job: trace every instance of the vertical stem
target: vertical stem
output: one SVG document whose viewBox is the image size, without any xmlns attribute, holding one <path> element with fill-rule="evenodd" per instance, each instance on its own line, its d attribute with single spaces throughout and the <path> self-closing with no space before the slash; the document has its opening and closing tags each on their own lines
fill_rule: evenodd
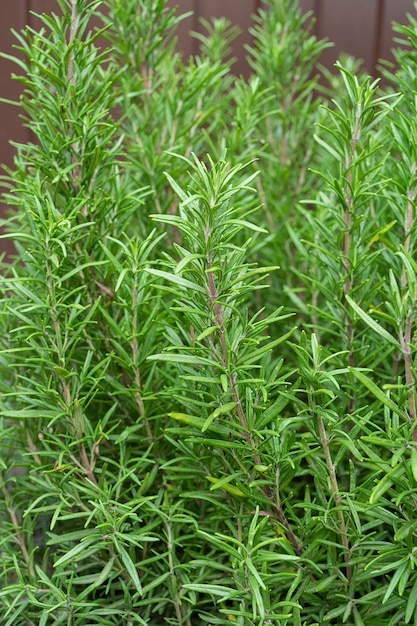
<svg viewBox="0 0 417 626">
<path fill-rule="evenodd" d="M 143 399 L 141 393 L 141 377 L 140 368 L 138 362 L 138 354 L 139 350 L 137 337 L 138 331 L 138 292 L 137 275 L 138 269 L 135 264 L 132 269 L 134 278 L 133 280 L 132 297 L 132 309 L 133 313 L 132 322 L 132 358 L 134 367 L 135 387 L 135 402 L 139 410 L 140 417 L 141 417 L 145 426 L 146 433 L 149 439 L 153 438 L 146 415 Z"/>
<path fill-rule="evenodd" d="M 344 234 L 343 257 L 343 262 L 346 272 L 346 277 L 343 289 L 345 297 L 350 294 L 352 286 L 352 280 L 351 273 L 352 269 L 350 257 L 352 241 L 351 240 L 351 231 L 353 223 L 352 215 L 353 207 L 353 198 L 351 189 L 352 181 L 352 174 L 353 158 L 360 135 L 360 123 L 362 110 L 362 106 L 358 102 L 356 110 L 354 126 L 350 143 L 350 151 L 346 153 L 345 166 L 347 174 L 346 176 L 348 184 L 346 191 L 346 203 L 347 207 L 344 213 L 345 230 Z M 347 312 L 345 319 L 349 350 L 349 366 L 354 367 L 353 342 L 354 334 L 351 316 Z"/>
<path fill-rule="evenodd" d="M 350 257 L 351 255 L 352 237 L 351 233 L 353 222 L 352 172 L 353 160 L 360 134 L 360 124 L 362 109 L 362 105 L 357 103 L 354 126 L 350 143 L 350 151 L 346 153 L 345 167 L 346 167 L 348 185 L 346 191 L 346 203 L 347 207 L 344 212 L 345 231 L 344 236 L 343 261 L 346 273 L 346 276 L 343 288 L 345 299 L 344 303 L 346 308 L 345 323 L 348 346 L 348 363 L 350 367 L 355 367 L 355 360 L 353 348 L 354 336 L 354 331 L 352 321 L 346 296 L 350 295 L 352 287 L 352 267 Z M 354 399 L 351 395 L 348 400 L 347 408 L 349 413 L 353 412 L 355 403 Z"/>
<path fill-rule="evenodd" d="M 410 189 L 408 193 L 408 197 L 406 213 L 404 227 L 404 248 L 406 253 L 410 253 L 411 245 L 411 232 L 413 227 L 414 221 L 414 213 L 413 206 L 415 195 L 414 189 Z M 403 289 L 407 286 L 407 277 L 406 272 L 404 267 L 402 272 L 401 285 Z M 416 170 L 416 166 L 414 163 L 411 169 L 411 176 L 414 177 Z"/>
<path fill-rule="evenodd" d="M 70 50 L 68 65 L 68 82 L 71 86 L 73 91 L 72 97 L 74 97 L 77 83 L 77 75 L 75 71 L 75 49 L 73 44 L 77 34 L 79 24 L 78 5 L 78 0 L 71 0 L 71 7 L 70 26 L 68 42 L 68 47 Z M 72 180 L 76 193 L 79 194 L 81 179 L 81 168 L 79 163 L 78 156 L 80 145 L 78 140 L 74 140 L 72 144 L 72 161 L 74 165 Z M 72 136 L 74 132 L 73 122 L 69 121 L 69 136 Z M 87 204 L 80 210 L 84 218 L 87 214 Z M 69 115 L 70 119 L 71 121 L 71 115 Z"/>
<path fill-rule="evenodd" d="M 74 40 L 77 32 L 78 26 L 79 21 L 77 8 L 78 0 L 72 0 L 71 5 L 70 29 L 69 34 L 68 47 L 72 46 Z M 74 48 L 72 48 L 70 52 L 69 60 L 68 65 L 68 77 L 72 85 L 75 86 L 76 82 L 76 77 L 74 69 Z"/>
<path fill-rule="evenodd" d="M 207 254 L 207 261 L 208 291 L 210 308 L 214 311 L 215 319 L 215 324 L 220 329 L 218 331 L 222 354 L 222 365 L 228 370 L 229 358 L 225 334 L 225 329 L 224 308 L 218 301 L 219 294 L 212 270 L 213 266 L 211 255 Z M 229 376 L 229 384 L 234 402 L 236 402 L 236 411 L 243 430 L 243 434 L 248 445 L 253 451 L 255 464 L 261 465 L 261 459 L 257 450 L 257 445 L 249 431 L 248 422 L 242 404 L 237 383 L 237 375 L 233 371 Z M 288 540 L 295 552 L 299 555 L 302 553 L 301 547 L 280 504 L 276 499 L 272 491 L 268 485 L 264 485 L 264 493 L 270 502 L 274 510 L 274 515 L 286 530 Z M 209 228 L 207 228 L 206 235 L 206 241 L 209 233 Z"/>
<path fill-rule="evenodd" d="M 228 370 L 229 359 L 225 335 L 224 310 L 218 301 L 218 290 L 214 278 L 212 268 L 213 268 L 211 256 L 209 254 L 207 260 L 208 291 L 210 302 L 210 306 L 213 310 L 215 315 L 215 323 L 219 329 L 218 333 L 222 352 L 222 365 Z M 253 447 L 254 443 L 248 431 L 248 424 L 238 392 L 236 376 L 234 372 L 229 375 L 229 384 L 232 391 L 233 398 L 237 405 L 236 409 L 241 425 L 244 430 L 244 435 L 249 445 Z"/>
<path fill-rule="evenodd" d="M 412 435 L 413 442 L 417 442 L 417 416 L 415 394 L 415 383 L 412 368 L 412 350 L 411 345 L 413 328 L 416 315 L 412 314 L 406 318 L 404 333 L 401 330 L 399 336 L 404 362 L 406 383 L 409 390 L 409 417 L 411 424 L 414 424 Z M 412 188 L 408 190 L 407 199 L 407 204 L 404 227 L 404 249 L 407 255 L 411 253 L 411 233 L 414 223 L 414 206 L 415 190 Z M 406 290 L 408 281 L 405 266 L 403 266 L 401 281 L 401 286 L 404 292 Z M 410 175 L 414 177 L 416 170 L 416 164 L 412 163 Z"/>
<path fill-rule="evenodd" d="M 47 283 L 50 302 L 50 309 L 55 335 L 55 339 L 52 343 L 57 355 L 59 365 L 65 368 L 65 350 L 62 341 L 61 325 L 59 321 L 58 308 L 57 308 L 53 278 L 49 263 L 47 263 L 46 271 L 48 276 Z M 80 441 L 78 448 L 81 460 L 80 464 L 88 477 L 94 484 L 97 484 L 93 471 L 92 466 L 88 459 L 84 443 Z M 72 404 L 71 390 L 66 378 L 60 377 L 61 381 L 61 388 L 62 398 L 69 412 Z M 79 428 L 77 424 L 76 426 L 73 419 L 74 432 L 76 439 L 84 434 L 78 432 Z"/>
<path fill-rule="evenodd" d="M 10 495 L 6 487 L 2 487 L 2 491 L 4 496 L 5 503 L 13 525 L 15 529 L 16 539 L 22 553 L 25 562 L 29 568 L 29 572 L 34 579 L 35 573 L 32 561 L 31 561 L 23 536 L 21 532 L 21 527 L 15 511 L 11 503 Z"/>
<path fill-rule="evenodd" d="M 179 598 L 179 595 L 177 583 L 177 578 L 175 572 L 175 567 L 173 555 L 175 550 L 172 533 L 172 529 L 170 520 L 168 520 L 166 525 L 168 545 L 167 544 L 168 552 L 168 561 L 172 588 L 174 600 L 174 605 L 176 617 L 179 626 L 183 626 L 184 620 L 181 608 L 181 602 Z M 185 626 L 192 626 L 188 617 L 185 622 Z"/>
<path fill-rule="evenodd" d="M 342 500 L 339 489 L 337 477 L 329 446 L 329 442 L 323 420 L 321 415 L 317 413 L 317 420 L 321 444 L 323 449 L 329 474 L 331 493 L 334 499 L 335 504 L 337 508 L 337 513 L 339 524 L 339 528 L 341 540 L 344 550 L 345 568 L 347 578 L 350 582 L 352 573 L 349 563 L 350 557 L 350 549 L 347 531 L 347 528 L 342 507 Z M 311 400 L 311 405 L 315 408 L 315 404 L 313 400 Z"/>
<path fill-rule="evenodd" d="M 32 454 L 32 455 L 36 462 L 40 467 L 42 464 L 41 459 L 37 452 L 37 450 L 31 437 L 28 428 L 26 431 L 26 437 L 29 449 Z"/>
<path fill-rule="evenodd" d="M 256 185 L 257 189 L 262 205 L 266 218 L 268 224 L 268 228 L 271 233 L 274 233 L 276 229 L 273 217 L 268 207 L 265 190 L 264 190 L 260 175 L 256 179 Z"/>
<path fill-rule="evenodd" d="M 416 315 L 410 315 L 405 322 L 405 329 L 404 334 L 401 330 L 399 337 L 404 360 L 406 384 L 409 390 L 409 419 L 411 424 L 414 424 L 414 428 L 412 434 L 412 438 L 414 442 L 417 442 L 417 415 L 415 395 L 415 383 L 412 368 L 412 350 L 411 346 L 412 332 Z"/>
</svg>

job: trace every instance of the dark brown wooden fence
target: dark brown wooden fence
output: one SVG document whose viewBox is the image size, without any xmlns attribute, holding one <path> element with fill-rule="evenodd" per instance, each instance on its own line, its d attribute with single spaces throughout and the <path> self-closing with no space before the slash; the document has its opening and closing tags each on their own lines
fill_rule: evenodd
<svg viewBox="0 0 417 626">
<path fill-rule="evenodd" d="M 402 22 L 406 12 L 415 13 L 413 0 L 300 0 L 301 8 L 314 12 L 316 19 L 315 34 L 320 37 L 327 37 L 336 43 L 335 47 L 326 50 L 321 61 L 330 68 L 341 51 L 353 54 L 363 59 L 369 72 L 374 72 L 378 58 L 389 58 L 392 39 L 391 20 Z M 181 12 L 193 11 L 193 15 L 182 22 L 179 32 L 179 45 L 185 55 L 196 52 L 197 41 L 188 36 L 188 31 L 199 29 L 199 19 L 225 16 L 242 29 L 242 34 L 236 42 L 234 54 L 239 58 L 235 68 L 237 73 L 244 73 L 248 70 L 245 60 L 244 44 L 251 40 L 248 31 L 251 24 L 251 16 L 262 4 L 261 0 L 168 0 L 171 6 L 179 5 Z M 9 29 L 21 30 L 27 23 L 36 27 L 36 19 L 29 11 L 42 12 L 53 11 L 56 7 L 56 0 L 0 0 L 0 48 L 3 52 L 10 53 L 15 40 Z M 0 102 L 0 163 L 11 164 L 14 150 L 9 146 L 9 140 L 13 139 L 20 142 L 28 139 L 27 130 L 22 127 L 15 107 Z M 0 58 L 0 97 L 17 99 L 19 95 L 19 84 L 11 80 L 10 75 L 16 68 L 12 62 Z"/>
<path fill-rule="evenodd" d="M 378 59 L 383 58 L 391 58 L 392 34 L 391 21 L 403 22 L 406 12 L 414 13 L 414 0 L 300 0 L 300 7 L 306 11 L 312 11 L 316 19 L 315 34 L 322 39 L 326 37 L 335 43 L 335 47 L 325 50 L 321 62 L 331 68 L 341 52 L 345 52 L 363 59 L 366 68 L 370 73 L 374 72 Z M 225 16 L 240 27 L 243 31 L 235 46 L 235 55 L 239 58 L 235 69 L 237 73 L 244 73 L 248 70 L 245 61 L 244 44 L 250 41 L 248 30 L 251 24 L 251 16 L 262 4 L 262 0 L 169 0 L 171 6 L 179 5 L 184 12 L 193 11 L 194 15 L 183 22 L 180 32 L 180 47 L 187 55 L 196 52 L 197 41 L 188 36 L 188 30 L 197 30 L 201 16 L 206 19 L 213 17 Z"/>
</svg>

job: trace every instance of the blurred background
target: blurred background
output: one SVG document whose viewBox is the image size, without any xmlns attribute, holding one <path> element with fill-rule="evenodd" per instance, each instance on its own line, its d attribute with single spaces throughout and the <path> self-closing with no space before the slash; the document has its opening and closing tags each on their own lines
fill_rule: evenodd
<svg viewBox="0 0 417 626">
<path fill-rule="evenodd" d="M 300 0 L 300 5 L 303 10 L 312 12 L 315 18 L 315 34 L 320 38 L 326 37 L 335 43 L 335 47 L 326 49 L 322 57 L 322 64 L 331 69 L 341 51 L 363 59 L 366 70 L 374 76 L 378 76 L 377 63 L 379 58 L 392 59 L 392 21 L 403 22 L 406 13 L 417 14 L 413 0 Z M 178 46 L 185 56 L 198 52 L 198 41 L 189 35 L 189 31 L 201 30 L 199 19 L 225 16 L 234 24 L 238 24 L 242 32 L 234 44 L 234 56 L 238 57 L 234 67 L 236 74 L 248 74 L 249 69 L 245 59 L 244 45 L 250 42 L 251 15 L 262 6 L 262 0 L 168 0 L 169 7 L 178 6 L 181 14 L 192 10 L 193 14 L 180 24 Z M 11 29 L 19 31 L 27 25 L 37 28 L 36 13 L 57 11 L 56 0 L 0 0 L 0 50 L 7 54 L 15 54 L 11 46 L 16 42 Z M 25 142 L 29 139 L 29 132 L 21 124 L 18 108 L 0 101 L 0 164 L 11 165 L 13 161 L 13 147 L 9 145 L 10 140 Z M 0 97 L 12 100 L 18 100 L 21 87 L 19 83 L 11 79 L 11 73 L 18 70 L 14 63 L 6 59 L 0 58 Z M 0 205 L 0 214 L 5 208 Z"/>
</svg>

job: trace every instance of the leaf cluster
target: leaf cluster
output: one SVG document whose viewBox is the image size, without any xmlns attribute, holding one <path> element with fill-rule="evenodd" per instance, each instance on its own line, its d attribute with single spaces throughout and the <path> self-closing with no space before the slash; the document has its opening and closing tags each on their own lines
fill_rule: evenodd
<svg viewBox="0 0 417 626">
<path fill-rule="evenodd" d="M 386 67 L 387 88 L 363 74 L 352 60 L 340 61 L 327 89 L 319 87 L 319 56 L 329 43 L 313 36 L 313 20 L 292 0 L 268 0 L 253 21 L 249 79 L 233 77 L 229 45 L 238 32 L 223 19 L 203 23 L 199 53 L 185 60 L 175 49 L 175 31 L 183 18 L 163 0 L 58 0 L 59 13 L 39 16 L 43 27 L 17 33 L 17 65 L 23 92 L 18 105 L 34 140 L 16 147 L 15 166 L 2 175 L 5 199 L 12 210 L 1 226 L 16 246 L 16 258 L 3 260 L 0 284 L 0 619 L 3 626 L 210 624 L 301 626 L 417 624 L 416 531 L 417 432 L 415 341 L 417 309 L 416 218 L 417 126 L 415 66 L 417 24 L 413 17 L 396 29 L 408 46 L 396 51 L 397 69 Z M 99 16 L 103 28 L 90 26 Z"/>
</svg>

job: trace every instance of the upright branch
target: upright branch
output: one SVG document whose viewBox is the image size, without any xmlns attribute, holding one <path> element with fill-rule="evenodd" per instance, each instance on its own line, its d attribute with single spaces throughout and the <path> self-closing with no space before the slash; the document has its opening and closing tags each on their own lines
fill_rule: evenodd
<svg viewBox="0 0 417 626">
<path fill-rule="evenodd" d="M 351 236 L 353 218 L 354 202 L 352 190 L 354 159 L 356 151 L 356 147 L 360 137 L 362 105 L 359 101 L 356 107 L 352 136 L 349 147 L 346 151 L 345 162 L 346 178 L 347 182 L 346 189 L 346 208 L 343 213 L 345 225 L 343 253 L 343 262 L 346 272 L 346 278 L 343 286 L 343 290 L 346 303 L 346 296 L 350 296 L 352 285 L 352 281 L 351 248 L 352 244 Z M 349 350 L 349 366 L 354 366 L 353 340 L 354 336 L 354 331 L 351 317 L 347 308 L 345 320 Z"/>
<path fill-rule="evenodd" d="M 141 372 L 139 362 L 139 343 L 138 339 L 139 329 L 139 297 L 138 274 L 139 270 L 135 264 L 132 269 L 133 276 L 132 295 L 132 338 L 131 343 L 132 355 L 132 359 L 134 370 L 134 384 L 135 390 L 134 399 L 139 411 L 140 416 L 144 424 L 147 436 L 151 440 L 154 438 L 145 412 L 145 406 L 142 395 L 142 387 Z"/>
<path fill-rule="evenodd" d="M 71 0 L 71 5 L 70 24 L 68 38 L 68 47 L 69 51 L 68 70 L 67 74 L 68 82 L 72 89 L 72 97 L 76 98 L 77 81 L 78 77 L 75 68 L 75 56 L 77 40 L 77 36 L 79 25 L 78 0 Z M 79 150 L 80 144 L 78 139 L 74 139 L 72 146 L 72 153 L 73 173 L 72 177 L 74 188 L 77 194 L 80 192 L 81 178 L 81 168 L 79 162 Z M 69 114 L 69 128 L 70 136 L 74 136 L 74 124 Z M 81 210 L 84 217 L 87 215 L 87 204 Z"/>
<path fill-rule="evenodd" d="M 415 190 L 416 189 L 412 188 L 408 190 L 407 198 L 407 202 L 406 213 L 404 223 L 404 250 L 408 255 L 411 251 L 411 242 L 412 244 L 411 236 L 412 230 L 414 226 L 414 206 L 416 194 Z M 404 290 L 407 284 L 407 278 L 405 268 L 404 266 L 403 269 L 401 281 L 401 285 Z M 413 178 L 416 173 L 416 165 L 417 164 L 413 163 L 411 174 Z"/>
<path fill-rule="evenodd" d="M 254 407 L 248 406 L 248 392 L 256 394 L 254 373 L 260 366 L 258 362 L 263 356 L 268 356 L 279 339 L 259 348 L 267 339 L 268 316 L 264 316 L 258 324 L 250 324 L 240 311 L 246 311 L 248 305 L 247 294 L 256 290 L 259 279 L 269 268 L 257 268 L 256 272 L 244 261 L 251 239 L 240 246 L 236 245 L 245 228 L 259 229 L 245 218 L 254 211 L 250 194 L 254 191 L 248 184 L 258 175 L 253 174 L 242 180 L 240 173 L 242 165 L 232 167 L 223 159 L 216 163 L 210 159 L 210 169 L 199 160 L 180 157 L 191 167 L 192 183 L 186 191 L 168 175 L 169 182 L 181 201 L 177 215 L 151 216 L 158 221 L 169 223 L 180 232 L 184 241 L 174 247 L 181 257 L 177 264 L 173 259 L 166 263 L 170 271 L 161 273 L 175 292 L 181 314 L 178 325 L 192 329 L 187 346 L 175 345 L 180 363 L 182 350 L 189 365 L 196 359 L 195 378 L 197 381 L 205 369 L 202 380 L 213 381 L 205 392 L 213 399 L 207 417 L 202 425 L 203 431 L 207 430 L 217 416 L 229 416 L 232 424 L 237 418 L 239 426 L 236 431 L 239 443 L 243 437 L 248 451 L 239 462 L 251 482 L 255 473 L 261 476 L 261 484 L 255 489 L 272 504 L 270 515 L 282 524 L 289 543 L 296 554 L 301 555 L 302 549 L 282 508 L 278 494 L 273 491 L 274 479 L 268 477 L 263 470 L 265 466 L 257 439 L 258 435 L 252 426 L 253 418 L 248 419 L 248 410 L 253 415 Z M 148 269 L 151 274 L 162 275 L 158 269 Z M 166 355 L 152 355 L 152 359 L 162 358 L 167 360 Z M 175 359 L 175 355 L 169 354 L 168 359 Z"/>
<path fill-rule="evenodd" d="M 339 488 L 335 466 L 332 459 L 329 443 L 329 441 L 323 419 L 320 413 L 317 413 L 317 420 L 320 439 L 326 461 L 327 468 L 329 473 L 330 485 L 331 492 L 337 509 L 337 515 L 339 523 L 339 529 L 340 537 L 344 550 L 343 555 L 345 562 L 346 576 L 349 582 L 352 576 L 352 569 L 349 563 L 350 561 L 350 550 L 348 530 L 343 511 L 343 503 Z"/>
<path fill-rule="evenodd" d="M 33 560 L 30 555 L 27 547 L 21 527 L 21 524 L 14 507 L 12 503 L 12 499 L 6 486 L 2 486 L 2 491 L 7 510 L 14 528 L 15 530 L 15 536 L 25 562 L 32 578 L 36 578 L 36 574 Z"/>
<path fill-rule="evenodd" d="M 71 0 L 71 4 L 70 25 L 68 39 L 68 47 L 70 50 L 68 66 L 68 75 L 69 83 L 75 88 L 77 79 L 74 64 L 75 56 L 74 43 L 76 39 L 79 24 L 78 7 L 78 0 Z"/>
<path fill-rule="evenodd" d="M 414 427 L 412 433 L 412 438 L 413 442 L 417 442 L 417 417 L 415 393 L 415 381 L 413 372 L 412 353 L 413 355 L 412 338 L 416 316 L 416 313 L 413 312 L 408 314 L 404 322 L 404 330 L 400 328 L 399 339 L 404 362 L 405 374 L 405 379 L 408 391 L 409 418 L 410 422 Z"/>
<path fill-rule="evenodd" d="M 249 428 L 248 421 L 246 417 L 239 391 L 237 375 L 234 366 L 230 372 L 228 350 L 226 340 L 224 313 L 224 308 L 218 301 L 218 292 L 213 273 L 213 268 L 211 255 L 207 259 L 208 290 L 210 306 L 214 312 L 215 317 L 214 321 L 218 329 L 218 333 L 222 350 L 222 363 L 225 369 L 229 370 L 229 376 L 228 380 L 234 402 L 236 403 L 236 410 L 242 429 L 243 434 L 249 446 L 253 453 L 254 464 L 258 466 L 262 466 L 262 460 L 257 450 L 257 443 L 253 438 Z M 285 528 L 288 540 L 297 555 L 302 555 L 302 549 L 300 544 L 293 531 L 280 503 L 279 493 L 276 498 L 269 484 L 265 484 L 263 488 L 266 496 L 271 503 L 274 511 L 274 516 Z"/>
<path fill-rule="evenodd" d="M 410 420 L 414 427 L 412 433 L 412 440 L 417 443 L 417 417 L 415 393 L 415 380 L 413 372 L 412 355 L 413 350 L 412 345 L 413 332 L 416 315 L 413 310 L 408 312 L 404 325 L 405 325 L 404 332 L 400 331 L 399 338 L 404 361 L 406 383 L 409 390 L 409 414 Z M 404 250 L 406 255 L 410 255 L 412 248 L 412 231 L 415 225 L 414 214 L 415 192 L 415 188 L 411 187 L 408 191 L 407 198 L 407 204 L 404 225 Z M 401 287 L 404 292 L 408 285 L 408 278 L 405 265 L 404 263 L 401 278 Z M 411 179 L 414 179 L 416 172 L 416 163 L 414 160 L 411 165 Z"/>
<path fill-rule="evenodd" d="M 412 368 L 412 350 L 411 343 L 416 314 L 412 313 L 406 317 L 404 333 L 400 332 L 400 341 L 404 362 L 406 383 L 409 389 L 409 413 L 411 422 L 416 425 L 412 434 L 413 441 L 417 441 L 417 419 L 415 395 L 415 383 Z M 411 235 L 414 225 L 414 212 L 415 192 L 414 187 L 408 190 L 407 203 L 404 227 L 404 249 L 406 254 L 410 254 L 412 247 L 412 242 Z M 401 286 L 403 291 L 407 288 L 408 280 L 406 269 L 404 264 L 401 279 Z M 416 172 L 416 165 L 414 161 L 411 168 L 411 176 L 414 177 Z"/>
</svg>

